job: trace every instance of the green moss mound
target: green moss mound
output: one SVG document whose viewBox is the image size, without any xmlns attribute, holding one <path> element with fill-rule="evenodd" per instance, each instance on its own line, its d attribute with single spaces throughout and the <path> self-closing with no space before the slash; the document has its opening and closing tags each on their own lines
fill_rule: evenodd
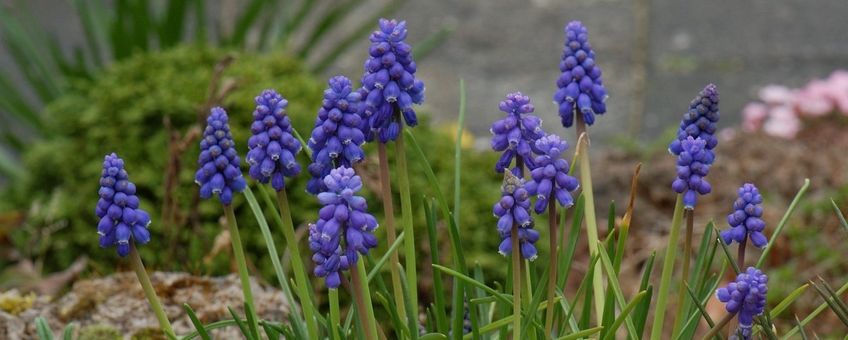
<svg viewBox="0 0 848 340">
<path fill-rule="evenodd" d="M 77 256 L 86 255 L 92 259 L 94 273 L 109 273 L 121 264 L 114 249 L 99 249 L 94 210 L 103 155 L 114 151 L 126 161 L 131 180 L 136 183 L 142 206 L 153 218 L 151 243 L 140 248 L 147 266 L 162 270 L 180 270 L 206 274 L 229 273 L 229 257 L 215 252 L 229 252 L 229 246 L 215 248 L 215 240 L 223 230 L 220 223 L 222 212 L 217 200 L 197 201 L 197 188 L 193 179 L 198 150 L 196 139 L 191 140 L 178 158 L 180 166 L 172 194 L 176 215 L 172 220 L 162 215 L 169 158 L 169 133 L 183 136 L 192 129 L 200 128 L 216 65 L 225 58 L 234 58 L 219 80 L 220 88 L 233 88 L 216 103 L 229 112 L 237 149 L 244 155 L 256 95 L 266 88 L 275 88 L 289 100 L 288 112 L 300 134 L 308 138 L 325 84 L 306 71 L 298 61 L 284 55 L 250 55 L 194 46 L 137 56 L 113 66 L 92 80 L 78 81 L 69 95 L 57 99 L 46 108 L 50 121 L 51 134 L 36 143 L 23 155 L 29 174 L 24 182 L 16 183 L 7 195 L 16 209 L 28 211 L 26 225 L 15 233 L 15 241 L 25 256 L 45 259 L 45 270 L 65 269 Z M 499 178 L 491 169 L 495 155 L 468 151 L 463 156 L 463 203 L 460 221 L 469 262 L 494 263 L 497 240 L 490 211 L 492 202 L 497 199 Z M 453 196 L 454 132 L 431 130 L 423 117 L 423 123 L 415 131 L 447 195 Z M 234 205 L 252 263 L 268 278 L 273 278 L 271 262 L 253 216 L 241 196 L 237 195 Z M 428 249 L 421 197 L 434 194 L 424 176 L 422 163 L 409 151 L 412 191 L 415 206 L 418 249 Z M 305 192 L 306 170 L 287 184 L 296 226 L 304 225 L 316 217 L 317 201 Z M 373 193 L 378 191 L 376 153 L 373 146 L 367 146 L 368 159 L 360 169 L 371 190 L 366 194 L 372 211 L 382 220 L 382 208 Z M 262 204 L 280 250 L 284 246 L 269 206 Z M 445 254 L 450 254 L 446 233 L 440 233 Z M 298 158 L 304 170 L 308 162 L 304 154 Z M 255 181 L 248 180 L 262 203 Z M 430 263 L 425 250 L 419 261 Z M 166 129 L 165 120 L 170 121 L 171 131 Z"/>
</svg>

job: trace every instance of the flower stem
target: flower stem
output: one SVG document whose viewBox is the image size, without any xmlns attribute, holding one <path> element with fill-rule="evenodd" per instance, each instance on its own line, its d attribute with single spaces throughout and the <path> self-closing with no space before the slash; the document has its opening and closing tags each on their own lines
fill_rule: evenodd
<svg viewBox="0 0 848 340">
<path fill-rule="evenodd" d="M 331 339 L 336 340 L 341 340 L 338 328 L 340 324 L 340 314 L 338 294 L 338 289 L 332 288 L 329 291 L 330 317 L 329 329 L 331 334 Z"/>
<path fill-rule="evenodd" d="M 518 235 L 518 228 L 517 224 L 513 224 L 511 232 L 512 253 L 513 279 L 513 340 L 519 340 L 521 335 L 521 262 Z"/>
<path fill-rule="evenodd" d="M 746 246 L 748 237 L 747 236 L 739 243 L 738 248 L 737 259 L 738 257 L 737 263 L 738 269 L 739 267 L 740 272 L 744 272 L 746 270 L 745 263 Z"/>
<path fill-rule="evenodd" d="M 356 265 L 351 267 L 351 271 L 352 283 L 354 291 L 352 295 L 354 298 L 360 321 L 363 327 L 363 332 L 367 339 L 377 339 L 377 331 L 375 318 L 371 300 L 370 290 L 367 284 L 366 271 L 364 265 L 364 259 L 360 256 Z"/>
<path fill-rule="evenodd" d="M 295 234 L 291 212 L 288 202 L 286 190 L 277 191 L 277 201 L 283 223 L 282 228 L 289 254 L 292 258 L 291 263 L 297 285 L 297 293 L 305 319 L 308 333 L 310 338 L 318 338 L 318 333 L 316 323 L 314 316 L 315 312 L 312 299 L 309 290 L 309 284 L 308 280 Z"/>
<path fill-rule="evenodd" d="M 236 220 L 233 209 L 231 205 L 224 205 L 224 209 L 226 216 L 228 226 L 230 230 L 230 236 L 234 254 L 237 265 L 242 287 L 245 304 L 250 304 L 251 307 L 255 306 L 250 281 L 248 270 L 241 240 Z M 253 322 L 250 326 L 255 333 L 258 334 L 258 320 L 254 316 Z M 244 312 L 248 312 L 247 307 Z"/>
<path fill-rule="evenodd" d="M 578 136 L 584 136 L 578 138 L 578 152 L 580 155 L 579 168 L 580 166 L 580 180 L 583 194 L 585 198 L 585 210 L 584 215 L 585 219 L 590 252 L 590 256 L 598 256 L 598 232 L 594 202 L 592 181 L 588 150 L 589 146 L 589 138 L 583 118 L 581 113 L 577 113 L 576 125 Z M 599 324 L 602 323 L 605 294 L 603 286 L 602 270 L 598 267 L 601 265 L 597 262 L 593 276 L 593 294 L 596 316 Z"/>
<path fill-rule="evenodd" d="M 381 191 L 383 198 L 383 204 L 385 217 L 384 222 L 386 226 L 387 242 L 388 245 L 393 245 L 396 240 L 396 227 L 394 215 L 393 199 L 389 174 L 389 168 L 386 147 L 384 143 L 378 143 L 379 169 L 379 174 Z M 397 266 L 400 262 L 398 252 L 392 252 L 389 266 L 392 284 L 393 293 L 397 311 L 401 320 L 406 320 L 406 310 L 405 301 L 401 284 L 400 274 Z"/>
<path fill-rule="evenodd" d="M 405 237 L 404 243 L 405 249 L 405 264 L 406 277 L 409 287 L 409 294 L 411 309 L 415 314 L 418 310 L 418 292 L 417 287 L 418 281 L 417 276 L 416 255 L 413 222 L 411 196 L 408 175 L 408 168 L 404 145 L 404 133 L 401 131 L 398 136 L 395 147 L 400 191 L 402 220 Z"/>
<path fill-rule="evenodd" d="M 686 317 L 684 306 L 688 304 L 685 293 L 687 289 L 681 289 L 688 284 L 693 232 L 694 209 L 684 209 L 684 216 L 686 220 L 686 229 L 684 245 L 683 262 L 683 267 L 680 288 L 678 293 L 676 319 L 673 330 L 672 335 L 677 336 L 678 333 L 683 325 L 683 322 Z"/>
<path fill-rule="evenodd" d="M 141 285 L 145 296 L 154 312 L 157 318 L 161 328 L 169 338 L 176 338 L 176 337 L 170 322 L 158 297 L 147 274 L 142 261 L 136 249 L 135 245 L 131 241 L 130 246 L 130 253 L 129 257 L 130 261 L 130 265 L 134 270 Z"/>
<path fill-rule="evenodd" d="M 655 307 L 654 318 L 651 335 L 651 340 L 658 340 L 662 337 L 663 325 L 665 318 L 665 313 L 667 306 L 667 301 L 677 249 L 677 243 L 682 222 L 683 208 L 682 195 L 678 193 L 676 201 L 670 232 L 668 239 L 666 251 L 663 264 L 661 279 L 657 301 Z"/>
<path fill-rule="evenodd" d="M 549 306 L 553 306 L 555 288 L 557 276 L 557 260 L 558 256 L 557 243 L 557 219 L 555 198 L 551 197 L 548 209 L 549 209 L 549 236 L 550 248 L 549 271 L 547 294 L 547 301 Z M 545 326 L 545 337 L 553 337 L 552 333 L 553 323 L 553 317 L 555 308 L 547 308 Z"/>
</svg>

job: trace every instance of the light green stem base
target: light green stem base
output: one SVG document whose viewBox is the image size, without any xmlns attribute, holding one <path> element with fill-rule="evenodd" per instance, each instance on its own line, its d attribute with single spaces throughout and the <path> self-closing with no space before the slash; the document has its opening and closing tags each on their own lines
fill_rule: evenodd
<svg viewBox="0 0 848 340">
<path fill-rule="evenodd" d="M 330 323 L 328 327 L 331 333 L 331 339 L 336 340 L 341 340 L 341 336 L 339 333 L 340 317 L 340 313 L 338 293 L 338 289 L 330 288 L 328 293 L 329 297 L 330 311 Z"/>
<path fill-rule="evenodd" d="M 591 256 L 598 256 L 598 231 L 595 212 L 592 181 L 588 150 L 588 135 L 584 135 L 582 142 L 578 141 L 580 150 L 577 151 L 580 155 L 579 165 L 580 169 L 580 180 L 583 194 L 585 198 L 585 210 L 584 215 L 586 223 L 586 227 L 589 246 Z M 605 303 L 605 292 L 603 288 L 603 282 L 602 271 L 600 268 L 600 263 L 596 263 L 593 273 L 593 294 L 594 304 L 598 325 L 602 324 L 603 310 Z M 582 122 L 582 118 L 578 118 L 578 124 Z"/>
<path fill-rule="evenodd" d="M 518 236 L 518 229 L 517 225 L 513 225 L 511 232 L 512 254 L 513 278 L 513 340 L 520 340 L 521 336 L 521 261 Z"/>
<path fill-rule="evenodd" d="M 654 319 L 652 326 L 651 340 L 659 340 L 662 336 L 663 326 L 665 319 L 665 314 L 667 306 L 667 300 L 670 289 L 671 280 L 677 249 L 677 244 L 682 222 L 683 208 L 682 195 L 678 194 L 675 206 L 670 233 L 668 239 L 666 251 L 663 264 L 661 279 L 657 301 L 655 306 Z"/>
<path fill-rule="evenodd" d="M 299 299 L 310 338 L 318 338 L 318 333 L 316 323 L 314 316 L 315 312 L 309 288 L 309 284 L 296 237 L 286 192 L 283 190 L 277 192 L 278 204 L 283 224 L 283 233 L 286 240 L 286 245 L 292 260 L 291 263 L 297 285 L 297 294 Z"/>
<path fill-rule="evenodd" d="M 224 205 L 224 210 L 226 215 L 228 227 L 229 227 L 231 241 L 242 287 L 245 303 L 253 307 L 255 306 L 251 287 L 249 274 L 244 253 L 239 231 L 233 209 L 231 205 Z M 253 318 L 253 322 L 252 326 L 254 331 L 259 329 L 257 318 Z M 246 313 L 248 312 L 246 308 Z"/>
<path fill-rule="evenodd" d="M 396 240 L 396 225 L 394 215 L 394 209 L 389 170 L 388 158 L 385 143 L 378 143 L 379 174 L 381 189 L 381 193 L 383 197 L 384 217 L 384 224 L 386 227 L 386 239 L 388 245 L 393 245 Z M 391 263 L 389 267 L 396 307 L 400 320 L 406 320 L 406 311 L 405 298 L 399 298 L 404 296 L 399 269 L 400 261 L 398 252 L 392 252 L 390 257 Z"/>
<path fill-rule="evenodd" d="M 395 147 L 396 155 L 401 203 L 403 229 L 406 239 L 404 240 L 405 254 L 405 263 L 406 279 L 408 283 L 409 297 L 409 304 L 412 308 L 413 313 L 417 313 L 419 307 L 418 302 L 418 288 L 417 269 L 415 244 L 410 187 L 408 177 L 408 168 L 404 145 L 404 134 L 401 130 L 397 139 Z"/>
<path fill-rule="evenodd" d="M 368 285 L 367 274 L 364 263 L 364 259 L 360 257 L 356 266 L 351 267 L 351 273 L 353 288 L 354 290 L 353 295 L 361 323 L 364 329 L 364 332 L 367 339 L 377 339 L 377 328 L 372 303 L 370 290 Z"/>
<path fill-rule="evenodd" d="M 153 310 L 162 329 L 169 338 L 175 339 L 176 337 L 172 327 L 169 321 L 162 305 L 157 295 L 147 274 L 142 261 L 136 249 L 134 244 L 130 243 L 130 253 L 129 258 L 131 267 L 133 268 L 142 287 L 144 294 Z"/>
</svg>

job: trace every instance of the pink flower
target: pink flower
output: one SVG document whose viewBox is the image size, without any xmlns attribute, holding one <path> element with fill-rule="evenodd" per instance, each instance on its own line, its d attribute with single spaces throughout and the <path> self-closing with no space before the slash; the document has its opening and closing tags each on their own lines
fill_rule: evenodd
<svg viewBox="0 0 848 340">
<path fill-rule="evenodd" d="M 794 96 L 794 91 L 784 86 L 776 85 L 768 85 L 759 90 L 759 96 L 766 104 L 775 105 L 780 105 L 789 103 L 793 100 Z"/>
<path fill-rule="evenodd" d="M 831 83 L 821 80 L 813 80 L 804 88 L 798 91 L 795 101 L 799 114 L 817 117 L 826 115 L 834 109 L 833 103 L 830 97 L 831 91 Z"/>
<path fill-rule="evenodd" d="M 793 110 L 788 106 L 780 106 L 773 108 L 770 112 L 770 118 L 763 124 L 763 131 L 770 135 L 783 138 L 790 139 L 794 138 L 801 128 L 801 121 Z"/>
<path fill-rule="evenodd" d="M 752 132 L 759 130 L 762 126 L 763 122 L 769 115 L 769 109 L 767 105 L 756 102 L 751 102 L 744 107 L 742 112 L 743 116 L 743 128 L 745 131 Z"/>
</svg>

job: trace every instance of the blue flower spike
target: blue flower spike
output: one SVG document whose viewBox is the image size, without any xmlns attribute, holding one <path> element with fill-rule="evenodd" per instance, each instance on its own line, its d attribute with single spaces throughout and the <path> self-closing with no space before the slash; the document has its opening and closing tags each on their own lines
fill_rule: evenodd
<svg viewBox="0 0 848 340">
<path fill-rule="evenodd" d="M 417 125 L 417 117 L 412 104 L 422 104 L 424 97 L 424 83 L 415 77 L 417 67 L 412 55 L 412 48 L 405 40 L 407 36 L 406 21 L 379 19 L 379 29 L 371 34 L 370 39 L 369 57 L 364 64 L 365 71 L 361 81 L 363 86 L 361 90 L 365 103 L 364 116 L 367 120 L 371 131 L 366 136 L 369 140 L 376 136 L 381 144 L 396 140 L 400 131 L 401 115 L 407 126 L 411 127 Z"/>
<path fill-rule="evenodd" d="M 493 135 L 491 142 L 492 150 L 503 153 L 495 166 L 495 170 L 500 173 L 510 167 L 514 158 L 520 156 L 528 167 L 533 169 L 533 153 L 536 141 L 546 135 L 541 128 L 542 122 L 540 118 L 532 114 L 535 109 L 529 98 L 520 92 L 508 93 L 505 99 L 499 103 L 499 109 L 507 115 L 503 118 L 494 122 L 490 130 Z"/>
<path fill-rule="evenodd" d="M 593 125 L 596 114 L 602 114 L 606 112 L 605 100 L 609 97 L 602 81 L 602 70 L 595 62 L 595 54 L 588 39 L 588 30 L 578 21 L 571 21 L 565 28 L 565 39 L 560 66 L 561 74 L 557 81 L 558 91 L 553 95 L 554 103 L 558 105 L 562 125 L 567 128 L 573 126 L 575 114 L 581 114 L 584 121 L 587 125 Z"/>
<path fill-rule="evenodd" d="M 323 180 L 327 190 L 318 194 L 318 200 L 323 206 L 319 211 L 319 219 L 315 224 L 310 226 L 309 246 L 313 253 L 313 261 L 316 265 L 314 271 L 316 276 L 325 278 L 326 285 L 330 288 L 337 288 L 340 284 L 340 272 L 347 269 L 356 264 L 359 255 L 367 255 L 369 250 L 377 246 L 378 242 L 373 232 L 379 227 L 376 218 L 367 211 L 367 204 L 364 197 L 356 195 L 362 188 L 362 182 L 360 177 L 356 175 L 354 169 L 343 166 L 332 170 Z M 341 243 L 343 237 L 345 242 Z"/>
<path fill-rule="evenodd" d="M 331 170 L 339 166 L 351 167 L 355 164 L 361 162 L 365 157 L 362 145 L 365 141 L 365 134 L 361 128 L 363 120 L 360 115 L 361 107 L 361 94 L 353 89 L 351 81 L 343 76 L 335 76 L 328 81 L 328 87 L 324 92 L 324 96 L 308 145 L 312 152 L 312 162 L 307 169 L 312 177 L 307 184 L 307 192 L 317 194 L 327 189 L 324 184 L 324 178 L 329 174 Z"/>
<path fill-rule="evenodd" d="M 231 204 L 234 193 L 242 192 L 246 186 L 246 182 L 242 175 L 240 168 L 240 160 L 237 154 L 228 122 L 228 117 L 223 108 L 216 107 L 211 109 L 211 113 L 207 119 L 207 126 L 204 131 L 200 144 L 201 151 L 198 160 L 198 169 L 195 176 L 195 181 L 200 187 L 200 197 L 205 199 L 210 197 L 214 194 L 218 195 L 219 201 L 226 206 Z"/>
<path fill-rule="evenodd" d="M 556 199 L 560 206 L 569 207 L 573 205 L 572 192 L 578 189 L 579 183 L 577 179 L 569 175 L 569 164 L 561 155 L 568 147 L 567 142 L 561 139 L 557 135 L 549 134 L 535 141 L 535 149 L 539 152 L 533 162 L 535 167 L 530 171 L 531 179 L 524 186 L 531 195 L 537 195 L 537 200 L 533 210 L 539 215 L 547 209 L 550 198 Z"/>
<path fill-rule="evenodd" d="M 750 339 L 753 323 L 753 319 L 763 313 L 766 303 L 768 277 L 758 269 L 749 266 L 746 271 L 738 274 L 735 281 L 730 283 L 725 287 L 719 288 L 716 292 L 716 296 L 721 302 L 725 303 L 725 309 L 730 313 L 738 313 L 739 327 L 744 339 Z"/>
<path fill-rule="evenodd" d="M 750 183 L 747 183 L 738 189 L 738 197 L 733 205 L 734 211 L 726 217 L 730 228 L 721 232 L 721 236 L 724 242 L 729 245 L 733 242 L 742 243 L 749 237 L 753 245 L 759 248 L 763 248 L 769 243 L 763 232 L 766 223 L 761 219 L 763 212 L 762 204 L 763 198 L 756 186 Z"/>
<path fill-rule="evenodd" d="M 531 261 L 537 259 L 537 250 L 534 244 L 539 240 L 539 233 L 533 227 L 533 220 L 530 214 L 530 194 L 525 188 L 523 179 L 516 176 L 511 171 L 507 171 L 503 173 L 505 177 L 502 187 L 502 197 L 493 207 L 494 216 L 498 218 L 497 229 L 502 239 L 499 249 L 500 254 L 506 256 L 510 255 L 512 251 L 512 242 L 511 233 L 513 225 L 517 224 L 520 251 L 522 258 L 527 259 Z"/>
<path fill-rule="evenodd" d="M 683 150 L 682 144 L 688 137 L 699 138 L 705 141 L 705 148 L 712 153 L 719 141 L 715 135 L 717 130 L 716 125 L 720 117 L 719 106 L 719 93 L 717 87 L 712 84 L 708 84 L 690 103 L 689 108 L 681 120 L 676 139 L 669 144 L 669 152 L 675 155 L 679 155 Z"/>
<path fill-rule="evenodd" d="M 285 190 L 285 177 L 295 176 L 301 171 L 300 166 L 297 162 L 295 157 L 302 147 L 300 143 L 292 134 L 292 126 L 289 118 L 286 113 L 288 101 L 275 91 L 268 88 L 255 98 L 256 107 L 253 113 L 254 120 L 251 126 L 252 135 L 248 141 L 249 150 L 246 160 L 250 167 L 248 172 L 251 177 L 262 183 L 269 183 L 277 191 Z"/>
<path fill-rule="evenodd" d="M 99 198 L 95 210 L 95 215 L 100 219 L 97 225 L 100 247 L 105 248 L 115 245 L 118 253 L 122 258 L 130 253 L 130 241 L 139 244 L 146 244 L 150 241 L 151 237 L 148 227 L 151 222 L 150 215 L 145 211 L 139 208 L 139 200 L 136 194 L 136 185 L 130 181 L 122 159 L 114 153 L 105 156 L 100 181 Z"/>
<path fill-rule="evenodd" d="M 705 178 L 714 159 L 712 152 L 706 149 L 706 141 L 700 138 L 694 139 L 690 136 L 680 144 L 682 149 L 678 157 L 677 164 L 677 177 L 672 184 L 672 188 L 675 192 L 683 194 L 683 201 L 685 209 L 693 210 L 697 202 L 697 196 L 707 194 L 711 192 L 711 187 Z"/>
</svg>

